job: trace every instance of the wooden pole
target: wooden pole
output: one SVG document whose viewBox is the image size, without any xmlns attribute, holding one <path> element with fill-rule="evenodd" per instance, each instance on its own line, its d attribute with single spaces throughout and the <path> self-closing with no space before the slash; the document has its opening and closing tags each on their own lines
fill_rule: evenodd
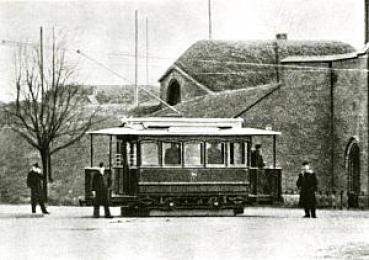
<svg viewBox="0 0 369 260">
<path fill-rule="evenodd" d="M 331 188 L 331 190 L 334 190 L 335 182 L 335 168 L 334 170 L 335 162 L 335 156 L 334 151 L 335 153 L 335 123 L 334 116 L 335 110 L 334 101 L 334 94 L 335 78 L 333 68 L 333 63 L 331 62 L 329 63 L 330 81 L 330 144 L 331 165 L 330 163 L 331 173 L 331 181 L 330 186 L 326 186 Z"/>
<path fill-rule="evenodd" d="M 364 44 L 366 44 L 369 40 L 369 19 L 368 15 L 369 9 L 369 0 L 365 0 L 364 13 L 364 27 L 365 25 L 364 31 L 365 35 L 364 36 Z"/>
<path fill-rule="evenodd" d="M 209 25 L 209 40 L 212 40 L 212 20 L 211 5 L 211 0 L 208 0 L 208 9 Z"/>
<path fill-rule="evenodd" d="M 90 166 L 93 167 L 93 152 L 94 154 L 93 147 L 93 136 L 91 133 L 90 138 Z"/>
<path fill-rule="evenodd" d="M 44 79 L 43 62 L 43 29 L 44 28 L 40 27 L 40 67 L 41 87 L 41 91 L 42 95 L 41 97 L 43 100 L 44 92 Z"/>
<path fill-rule="evenodd" d="M 44 28 L 40 27 L 40 68 L 41 88 L 41 104 L 43 110 L 44 94 L 44 79 L 43 52 L 43 29 Z M 43 167 L 44 165 L 43 172 L 43 186 L 44 198 L 47 203 L 48 193 L 47 185 L 48 183 L 48 168 L 49 170 L 48 163 L 48 155 L 42 154 L 42 157 L 46 156 L 47 158 L 43 158 Z M 43 113 L 41 110 L 41 115 L 43 115 Z M 46 165 L 44 162 L 46 159 Z M 43 120 L 42 117 L 41 120 Z"/>
<path fill-rule="evenodd" d="M 276 72 L 276 81 L 278 84 L 280 80 L 279 71 L 279 49 L 278 40 L 274 42 L 273 41 L 273 45 L 275 57 L 275 61 L 276 67 L 275 66 Z"/>
<path fill-rule="evenodd" d="M 52 89 L 56 88 L 55 87 L 55 31 L 53 26 L 52 31 Z"/>
<path fill-rule="evenodd" d="M 146 84 L 148 87 L 149 83 L 149 32 L 148 17 L 146 17 Z"/>
<path fill-rule="evenodd" d="M 139 102 L 138 99 L 138 12 L 139 11 L 135 10 L 135 79 L 134 86 L 135 84 L 134 93 L 134 103 L 135 107 L 137 107 Z"/>
<path fill-rule="evenodd" d="M 110 135 L 109 144 L 109 168 L 111 172 L 112 169 L 112 135 Z"/>
<path fill-rule="evenodd" d="M 275 170 L 276 166 L 276 137 L 277 136 L 273 135 L 273 167 Z"/>
</svg>

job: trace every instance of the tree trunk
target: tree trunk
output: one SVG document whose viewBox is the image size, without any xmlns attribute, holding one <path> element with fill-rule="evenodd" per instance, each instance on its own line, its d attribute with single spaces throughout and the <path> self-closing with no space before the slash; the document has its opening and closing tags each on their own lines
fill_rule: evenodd
<svg viewBox="0 0 369 260">
<path fill-rule="evenodd" d="M 40 153 L 42 162 L 43 178 L 43 185 L 44 201 L 47 202 L 48 196 L 48 162 L 49 156 L 47 150 L 41 150 Z"/>
</svg>

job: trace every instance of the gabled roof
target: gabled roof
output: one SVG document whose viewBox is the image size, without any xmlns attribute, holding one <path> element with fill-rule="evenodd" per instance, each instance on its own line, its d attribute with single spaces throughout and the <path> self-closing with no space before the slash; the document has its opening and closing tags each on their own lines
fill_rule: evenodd
<svg viewBox="0 0 369 260">
<path fill-rule="evenodd" d="M 195 117 L 199 118 L 203 117 L 208 118 L 229 118 L 235 116 L 249 107 L 251 107 L 281 86 L 278 84 L 271 84 L 249 88 L 238 90 L 230 90 L 217 93 L 212 95 L 208 95 L 197 97 L 191 100 L 180 103 L 175 106 L 176 109 L 181 112 L 183 117 Z M 178 117 L 178 115 L 168 108 L 163 109 L 155 112 L 150 116 L 161 117 Z"/>
<path fill-rule="evenodd" d="M 276 57 L 274 47 L 275 41 L 217 41 L 203 40 L 195 43 L 181 56 L 175 61 L 174 65 L 181 69 L 190 76 L 197 82 L 215 92 L 226 90 L 232 90 L 245 88 L 267 84 L 275 80 L 276 70 L 273 66 L 263 66 L 263 64 L 276 64 Z M 328 41 L 278 41 L 278 51 L 280 61 L 288 56 L 303 56 L 326 55 L 352 53 L 356 50 L 351 46 L 342 42 Z M 161 79 L 165 78 L 167 72 Z"/>
</svg>

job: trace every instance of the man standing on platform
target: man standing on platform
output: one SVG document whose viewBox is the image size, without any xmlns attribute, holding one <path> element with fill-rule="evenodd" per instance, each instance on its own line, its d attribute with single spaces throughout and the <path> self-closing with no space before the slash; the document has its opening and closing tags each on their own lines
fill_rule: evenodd
<svg viewBox="0 0 369 260">
<path fill-rule="evenodd" d="M 112 184 L 112 180 L 110 174 L 106 173 L 104 166 L 105 165 L 101 162 L 99 166 L 99 170 L 98 172 L 94 174 L 92 184 L 92 192 L 93 190 L 95 194 L 94 205 L 94 210 L 93 215 L 96 219 L 100 217 L 100 206 L 104 206 L 105 216 L 105 218 L 112 218 L 109 207 L 109 191 Z"/>
<path fill-rule="evenodd" d="M 43 178 L 42 172 L 37 162 L 32 167 L 31 171 L 28 173 L 27 180 L 27 185 L 31 190 L 31 199 L 32 213 L 36 213 L 36 208 L 37 204 L 39 204 L 41 208 L 43 214 L 49 214 L 44 204 L 44 196 L 42 187 L 41 182 Z"/>
<path fill-rule="evenodd" d="M 310 163 L 306 161 L 302 163 L 302 171 L 299 175 L 299 177 L 297 181 L 297 186 L 300 190 L 300 198 L 299 205 L 304 208 L 305 212 L 304 218 L 308 218 L 316 218 L 316 201 L 315 192 L 317 191 L 317 187 L 318 183 L 316 175 L 310 167 Z"/>
<path fill-rule="evenodd" d="M 254 149 L 251 153 L 251 167 L 264 168 L 265 166 L 264 160 L 263 159 L 261 147 L 262 147 L 261 144 L 256 144 L 255 147 L 255 151 Z"/>
</svg>

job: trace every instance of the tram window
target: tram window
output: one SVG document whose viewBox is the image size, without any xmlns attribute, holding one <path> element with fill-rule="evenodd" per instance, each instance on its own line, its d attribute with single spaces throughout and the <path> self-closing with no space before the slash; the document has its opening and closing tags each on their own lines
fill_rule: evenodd
<svg viewBox="0 0 369 260">
<path fill-rule="evenodd" d="M 247 160 L 247 143 L 230 143 L 229 146 L 229 162 L 230 166 L 245 165 Z"/>
<path fill-rule="evenodd" d="M 188 143 L 184 144 L 184 162 L 186 166 L 199 166 L 203 165 L 203 155 L 202 157 L 203 151 L 203 143 Z"/>
<path fill-rule="evenodd" d="M 159 164 L 159 147 L 157 143 L 147 142 L 143 143 L 142 142 L 140 146 L 141 158 L 141 165 L 146 166 L 158 166 Z"/>
<path fill-rule="evenodd" d="M 172 142 L 170 143 L 163 143 L 163 159 L 164 165 L 181 165 L 181 153 L 182 155 L 181 149 L 181 145 L 180 143 L 176 143 Z"/>
<path fill-rule="evenodd" d="M 129 143 L 128 142 L 127 149 L 127 153 L 129 157 L 128 156 L 129 162 L 129 166 L 137 166 L 137 143 L 131 143 L 133 142 Z"/>
<path fill-rule="evenodd" d="M 123 165 L 122 148 L 122 140 L 118 140 L 120 139 L 116 140 L 116 154 L 114 155 L 114 159 L 113 163 L 114 167 L 121 167 Z"/>
<path fill-rule="evenodd" d="M 207 149 L 206 153 L 207 155 L 207 159 L 206 163 L 210 165 L 218 165 L 216 166 L 224 165 L 225 163 L 225 144 L 223 143 L 217 143 L 213 142 L 215 143 L 207 143 L 206 145 Z"/>
</svg>

